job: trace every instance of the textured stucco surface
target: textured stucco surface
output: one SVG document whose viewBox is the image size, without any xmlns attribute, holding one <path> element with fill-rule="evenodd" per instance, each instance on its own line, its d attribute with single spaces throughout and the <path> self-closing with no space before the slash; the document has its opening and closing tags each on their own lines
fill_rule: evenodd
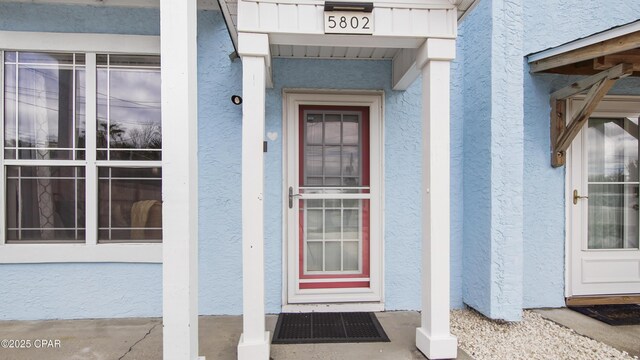
<svg viewBox="0 0 640 360">
<path fill-rule="evenodd" d="M 463 96 L 464 138 L 463 150 L 464 154 L 464 227 L 463 256 L 464 260 L 463 271 L 463 299 L 465 303 L 484 313 L 489 313 L 491 302 L 490 298 L 491 254 L 491 148 L 490 144 L 491 134 L 490 120 L 491 100 L 491 39 L 490 18 L 491 14 L 489 1 L 481 1 L 460 26 L 460 45 L 463 55 L 463 94 L 454 94 L 454 99 Z"/>
<path fill-rule="evenodd" d="M 269 140 L 269 151 L 265 156 L 265 218 L 266 310 L 271 313 L 279 312 L 282 299 L 282 186 L 282 88 L 329 88 L 374 89 L 385 91 L 385 158 L 385 302 L 388 310 L 415 310 L 420 308 L 420 263 L 421 225 L 420 183 L 421 179 L 420 80 L 416 81 L 405 93 L 390 90 L 391 64 L 385 61 L 364 61 L 292 60 L 276 59 L 273 64 L 275 88 L 267 91 L 266 114 L 266 132 L 278 134 L 276 140 Z M 234 50 L 219 12 L 199 12 L 198 27 L 199 124 L 200 308 L 200 314 L 238 314 L 242 313 L 241 234 L 240 182 L 241 176 L 241 108 L 230 104 L 230 95 L 241 94 L 241 61 L 230 62 L 228 55 Z M 0 278 L 12 278 L 0 288 L 0 319 L 26 319 L 155 316 L 161 315 L 162 271 L 160 264 L 25 264 L 21 265 L 0 265 Z M 0 3 L 0 30 L 159 34 L 159 18 L 157 10 Z M 454 117 L 451 124 L 452 154 L 451 297 L 452 307 L 461 307 L 462 229 L 462 117 Z M 462 76 L 454 75 L 453 87 L 461 86 Z M 460 112 L 461 106 L 453 98 L 452 113 Z"/>
<path fill-rule="evenodd" d="M 565 261 L 565 213 L 564 206 L 565 168 L 552 169 L 549 165 L 549 93 L 569 84 L 579 78 L 556 75 L 533 75 L 529 73 L 529 66 L 524 64 L 524 189 L 524 270 L 523 274 L 524 294 L 523 306 L 528 308 L 535 307 L 564 307 Z M 640 10 L 640 2 L 631 0 L 618 0 L 585 2 L 580 0 L 559 1 L 553 0 L 524 0 L 524 44 L 523 55 L 544 50 L 601 31 L 637 20 Z M 613 88 L 610 94 L 640 95 L 640 82 L 636 79 L 624 79 Z"/>
<path fill-rule="evenodd" d="M 464 260 L 464 301 L 487 316 L 508 320 L 517 320 L 521 319 L 522 297 L 523 165 L 522 28 L 522 3 L 518 0 L 483 0 L 464 21 L 461 28 L 464 57 L 464 106 L 465 110 L 464 147 Z"/>
</svg>

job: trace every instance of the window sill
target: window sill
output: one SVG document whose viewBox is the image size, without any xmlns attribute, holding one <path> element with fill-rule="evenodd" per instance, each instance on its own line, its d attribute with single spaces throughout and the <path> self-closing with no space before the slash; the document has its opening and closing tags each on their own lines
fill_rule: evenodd
<svg viewBox="0 0 640 360">
<path fill-rule="evenodd" d="M 43 263 L 96 263 L 107 262 L 130 263 L 162 263 L 162 244 L 158 243 L 148 244 L 139 244 L 100 244 L 96 245 L 76 244 L 12 244 L 0 245 L 0 264 Z"/>
</svg>

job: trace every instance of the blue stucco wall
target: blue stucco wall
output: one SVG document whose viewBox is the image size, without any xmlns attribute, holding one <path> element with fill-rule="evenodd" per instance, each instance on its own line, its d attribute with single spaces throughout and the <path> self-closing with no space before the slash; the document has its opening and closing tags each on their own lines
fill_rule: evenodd
<svg viewBox="0 0 640 360">
<path fill-rule="evenodd" d="M 275 60 L 273 64 L 275 88 L 267 90 L 266 115 L 266 131 L 278 134 L 265 157 L 265 218 L 266 310 L 271 313 L 279 313 L 282 299 L 282 211 L 281 207 L 282 155 L 282 88 L 329 88 L 376 89 L 385 91 L 385 234 L 385 302 L 388 310 L 414 310 L 420 308 L 420 269 L 421 217 L 420 191 L 421 177 L 420 82 L 416 81 L 405 93 L 390 90 L 391 64 L 387 61 Z M 241 174 L 241 108 L 230 104 L 230 95 L 241 94 L 241 62 L 227 57 L 234 50 L 219 12 L 200 12 L 198 19 L 199 155 L 200 314 L 238 314 L 242 313 L 241 232 L 240 184 Z M 25 264 L 21 265 L 0 265 L 0 277 L 7 280 L 0 289 L 0 319 L 90 318 L 97 317 L 161 316 L 161 264 Z M 159 31 L 158 10 L 0 3 L 0 30 L 86 32 L 157 35 Z M 451 302 L 453 307 L 461 307 L 462 241 L 463 225 L 462 198 L 462 116 L 452 118 L 451 130 L 452 148 Z M 462 108 L 460 99 L 453 99 L 452 114 L 459 113 Z M 463 77 L 455 71 L 452 87 L 461 87 Z"/>
<path fill-rule="evenodd" d="M 452 118 L 463 117 L 464 125 L 463 138 L 464 168 L 463 172 L 464 196 L 463 286 L 463 299 L 465 303 L 485 313 L 490 312 L 491 250 L 491 182 L 491 128 L 488 124 L 490 118 L 491 100 L 490 92 L 491 86 L 491 33 L 489 25 L 491 14 L 489 1 L 481 1 L 460 25 L 458 47 L 462 55 L 463 87 L 458 89 L 453 88 L 452 99 L 463 98 L 463 114 L 452 114 Z M 461 91 L 460 95 L 455 90 Z"/>
<path fill-rule="evenodd" d="M 521 319 L 522 299 L 523 166 L 522 45 L 522 7 L 519 1 L 493 0 L 481 1 L 461 25 L 464 81 L 463 93 L 454 96 L 464 98 L 464 220 L 464 240 L 463 297 L 465 302 L 487 316 L 508 320 L 517 320 Z"/>
</svg>

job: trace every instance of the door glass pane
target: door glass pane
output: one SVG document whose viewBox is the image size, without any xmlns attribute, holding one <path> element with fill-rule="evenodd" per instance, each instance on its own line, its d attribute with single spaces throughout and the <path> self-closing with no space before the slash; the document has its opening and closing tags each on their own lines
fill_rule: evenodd
<svg viewBox="0 0 640 360">
<path fill-rule="evenodd" d="M 349 210 L 345 209 L 343 212 L 343 217 L 344 231 L 343 235 L 344 239 L 359 239 L 359 227 L 360 221 L 359 214 L 359 210 Z"/>
<path fill-rule="evenodd" d="M 322 271 L 322 260 L 323 258 L 322 253 L 323 251 L 322 246 L 322 242 L 307 242 L 307 271 Z"/>
<path fill-rule="evenodd" d="M 330 242 L 325 242 L 325 271 L 341 271 L 341 243 L 338 241 L 332 241 Z"/>
<path fill-rule="evenodd" d="M 638 153 L 638 119 L 605 119 L 591 118 L 587 128 L 588 145 L 588 249 L 615 249 L 638 248 L 639 228 L 639 216 Z"/>
<path fill-rule="evenodd" d="M 358 259 L 359 255 L 358 242 L 354 241 L 343 242 L 343 269 L 346 271 L 353 271 L 358 270 Z"/>
<path fill-rule="evenodd" d="M 307 239 L 323 239 L 323 210 L 313 210 L 309 209 L 307 212 Z"/>
<path fill-rule="evenodd" d="M 325 210 L 325 226 L 326 230 L 325 235 L 325 239 L 330 240 L 341 239 L 341 210 Z"/>
<path fill-rule="evenodd" d="M 341 150 L 340 146 L 324 146 L 324 166 L 325 176 L 329 176 L 333 177 L 341 175 L 341 165 L 340 160 Z"/>
<path fill-rule="evenodd" d="M 306 122 L 306 138 L 307 144 L 322 144 L 323 132 L 323 119 L 322 114 L 308 114 Z"/>
<path fill-rule="evenodd" d="M 590 119 L 588 129 L 588 160 L 589 182 L 638 182 L 638 119 Z"/>
<path fill-rule="evenodd" d="M 359 144 L 359 119 L 357 115 L 343 115 L 343 144 Z"/>
<path fill-rule="evenodd" d="M 589 184 L 589 202 L 588 219 L 589 223 L 588 236 L 588 244 L 590 249 L 607 249 L 638 248 L 638 189 L 638 185 L 610 184 Z"/>
<path fill-rule="evenodd" d="M 341 144 L 341 116 L 338 114 L 325 114 L 325 131 L 324 136 L 325 144 Z"/>
</svg>

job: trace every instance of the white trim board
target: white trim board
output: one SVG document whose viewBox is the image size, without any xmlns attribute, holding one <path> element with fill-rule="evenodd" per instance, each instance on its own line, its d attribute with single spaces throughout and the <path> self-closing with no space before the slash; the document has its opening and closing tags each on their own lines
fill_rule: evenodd
<svg viewBox="0 0 640 360">
<path fill-rule="evenodd" d="M 579 39 L 570 42 L 562 45 L 528 55 L 527 58 L 528 63 L 530 63 L 568 52 L 585 47 L 598 43 L 635 32 L 640 31 L 640 20 L 598 33 Z"/>
<path fill-rule="evenodd" d="M 160 54 L 160 36 L 134 35 L 120 35 L 112 34 L 37 32 L 5 31 L 0 31 L 0 49 L 8 50 L 27 51 L 49 51 L 74 52 L 119 53 L 130 53 L 156 55 Z"/>
<path fill-rule="evenodd" d="M 76 244 L 9 244 L 5 245 L 0 245 L 0 264 L 39 263 L 81 263 L 104 262 L 147 263 L 162 263 L 162 244 L 100 244 L 96 245 Z"/>
</svg>

